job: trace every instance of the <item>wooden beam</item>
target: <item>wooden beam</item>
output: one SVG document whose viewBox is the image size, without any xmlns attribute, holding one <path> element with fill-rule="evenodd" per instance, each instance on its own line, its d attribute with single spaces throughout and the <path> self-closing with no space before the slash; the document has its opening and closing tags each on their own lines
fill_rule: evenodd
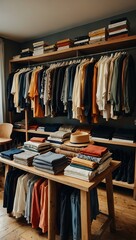
<svg viewBox="0 0 136 240">
<path fill-rule="evenodd" d="M 81 210 L 81 239 L 84 240 L 91 240 L 91 221 L 90 204 L 90 192 L 86 192 L 81 190 L 80 193 L 81 204 L 80 202 Z"/>
<path fill-rule="evenodd" d="M 48 240 L 55 240 L 56 226 L 56 183 L 54 181 L 48 180 Z"/>
<path fill-rule="evenodd" d="M 109 216 L 112 220 L 110 227 L 111 232 L 112 232 L 116 231 L 115 218 L 114 205 L 113 192 L 112 177 L 112 173 L 110 172 L 106 177 L 106 188 L 107 198 L 108 210 Z"/>
</svg>

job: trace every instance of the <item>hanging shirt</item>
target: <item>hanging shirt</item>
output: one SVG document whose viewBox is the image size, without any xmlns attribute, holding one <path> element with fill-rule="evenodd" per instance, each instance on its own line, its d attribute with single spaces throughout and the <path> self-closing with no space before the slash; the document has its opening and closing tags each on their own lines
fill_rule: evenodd
<svg viewBox="0 0 136 240">
<path fill-rule="evenodd" d="M 43 117 L 44 115 L 44 113 L 40 104 L 39 103 L 38 87 L 38 74 L 41 69 L 42 68 L 39 68 L 37 69 L 32 72 L 31 81 L 29 89 L 29 96 L 32 101 L 31 103 L 32 103 L 31 107 L 33 110 L 33 116 L 36 117 Z"/>
</svg>

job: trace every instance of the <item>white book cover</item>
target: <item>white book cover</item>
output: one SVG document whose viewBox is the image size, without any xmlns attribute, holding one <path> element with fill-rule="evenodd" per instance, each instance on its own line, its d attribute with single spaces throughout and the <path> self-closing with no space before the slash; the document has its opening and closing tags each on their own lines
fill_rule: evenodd
<svg viewBox="0 0 136 240">
<path fill-rule="evenodd" d="M 120 33 L 124 33 L 128 32 L 128 29 L 125 28 L 123 29 L 111 32 L 109 32 L 109 35 L 114 35 Z"/>
<path fill-rule="evenodd" d="M 75 45 L 81 43 L 85 43 L 89 41 L 89 39 L 85 39 L 83 40 L 79 40 L 74 42 Z"/>
<path fill-rule="evenodd" d="M 127 24 L 127 20 L 125 20 L 123 21 L 111 24 L 108 25 L 108 28 L 113 28 L 119 26 L 121 26 Z"/>
</svg>

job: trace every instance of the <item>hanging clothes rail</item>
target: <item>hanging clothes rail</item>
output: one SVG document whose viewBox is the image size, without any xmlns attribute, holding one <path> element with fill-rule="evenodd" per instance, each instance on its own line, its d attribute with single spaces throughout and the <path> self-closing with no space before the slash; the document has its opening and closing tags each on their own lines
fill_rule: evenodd
<svg viewBox="0 0 136 240">
<path fill-rule="evenodd" d="M 37 63 L 34 63 L 30 64 L 32 63 L 28 61 L 27 66 L 28 67 L 44 66 L 49 67 L 51 63 L 52 64 L 62 62 L 74 60 L 78 60 L 82 59 L 81 60 L 86 58 L 90 58 L 94 56 L 96 57 L 101 55 L 105 55 L 106 53 L 106 55 L 117 52 L 124 52 L 136 49 L 136 45 L 135 47 L 123 48 L 112 50 L 99 52 L 97 53 L 93 53 L 79 56 L 71 57 L 66 58 L 57 60 L 50 61 Z"/>
<path fill-rule="evenodd" d="M 68 57 L 63 59 L 63 58 L 57 60 L 56 58 L 56 60 L 48 61 L 45 62 L 45 60 L 40 62 L 40 61 L 39 59 L 39 63 L 35 63 L 28 60 L 28 61 L 25 65 L 25 67 L 27 63 L 27 67 L 33 67 L 42 66 L 49 67 L 51 63 L 52 64 L 62 62 L 74 60 L 78 60 L 88 58 L 94 57 L 94 55 L 97 59 L 97 57 L 103 55 L 107 54 L 106 55 L 117 52 L 125 52 L 129 51 L 134 50 L 136 49 L 136 46 L 132 47 L 124 48 L 122 48 L 111 50 L 103 51 L 96 53 L 94 53 L 86 54 L 84 52 L 80 52 L 79 50 L 80 56 L 79 55 L 74 57 Z M 85 51 L 83 49 L 80 51 Z M 83 54 L 85 55 L 81 55 Z M 59 54 L 59 51 L 58 52 Z"/>
</svg>

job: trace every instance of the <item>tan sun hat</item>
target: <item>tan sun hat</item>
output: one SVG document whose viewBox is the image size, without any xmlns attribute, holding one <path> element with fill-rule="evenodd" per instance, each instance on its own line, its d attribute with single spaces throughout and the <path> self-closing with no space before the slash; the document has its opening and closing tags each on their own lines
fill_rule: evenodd
<svg viewBox="0 0 136 240">
<path fill-rule="evenodd" d="M 83 147 L 89 145 L 87 144 L 91 144 L 95 143 L 90 139 L 89 133 L 80 131 L 79 131 L 72 133 L 70 136 L 70 140 L 65 141 L 64 144 L 68 146 L 79 147 Z"/>
</svg>

